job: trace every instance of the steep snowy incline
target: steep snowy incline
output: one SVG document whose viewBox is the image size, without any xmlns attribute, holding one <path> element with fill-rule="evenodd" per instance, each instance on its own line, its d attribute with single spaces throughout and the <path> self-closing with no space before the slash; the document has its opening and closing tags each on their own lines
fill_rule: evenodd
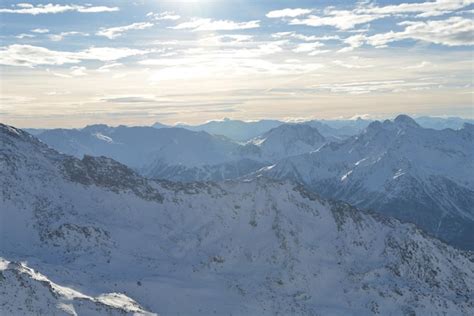
<svg viewBox="0 0 474 316">
<path fill-rule="evenodd" d="M 283 179 L 289 178 L 300 182 L 326 197 L 343 200 L 360 207 L 373 209 L 409 222 L 415 223 L 427 231 L 459 247 L 474 250 L 474 157 L 474 125 L 466 124 L 462 130 L 437 130 L 421 128 L 416 122 L 407 116 L 400 115 L 394 121 L 372 122 L 364 132 L 341 143 L 331 143 L 314 152 L 286 159 L 270 169 L 264 169 L 260 172 L 272 178 Z"/>
<path fill-rule="evenodd" d="M 141 305 L 140 309 L 165 315 L 172 314 L 301 315 L 436 314 L 463 315 L 474 313 L 474 260 L 471 253 L 460 251 L 422 233 L 413 226 L 357 210 L 343 203 L 325 201 L 297 185 L 260 178 L 248 182 L 198 183 L 183 184 L 145 180 L 126 167 L 107 158 L 86 159 L 81 160 L 56 153 L 25 132 L 0 124 L 0 249 L 3 257 L 10 261 L 27 262 L 29 267 L 40 272 L 55 282 L 97 299 L 103 293 L 123 293 Z M 7 290 L 15 291 L 15 286 L 8 275 Z M 16 308 L 13 302 L 8 302 L 5 308 Z"/>
</svg>

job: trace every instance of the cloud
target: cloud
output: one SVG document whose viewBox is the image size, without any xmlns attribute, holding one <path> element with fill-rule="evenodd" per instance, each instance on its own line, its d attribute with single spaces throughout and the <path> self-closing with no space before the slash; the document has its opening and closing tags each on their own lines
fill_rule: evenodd
<svg viewBox="0 0 474 316">
<path fill-rule="evenodd" d="M 312 87 L 318 90 L 325 90 L 332 93 L 343 94 L 350 94 L 357 95 L 371 93 L 390 93 L 408 91 L 416 91 L 428 89 L 438 86 L 438 83 L 434 82 L 411 81 L 401 80 L 384 80 L 378 81 L 373 81 L 349 82 L 343 83 L 331 83 L 319 84 Z"/>
<path fill-rule="evenodd" d="M 104 72 L 110 72 L 111 69 L 123 66 L 123 64 L 119 63 L 109 63 L 111 64 L 107 64 L 103 66 L 102 66 L 95 71 L 106 73 Z"/>
<path fill-rule="evenodd" d="M 50 69 L 46 69 L 46 72 L 52 74 L 54 76 L 62 78 L 72 78 L 72 76 L 65 74 L 52 71 Z"/>
<path fill-rule="evenodd" d="M 53 91 L 45 92 L 44 95 L 51 96 L 56 96 L 67 95 L 71 93 L 72 92 L 65 90 L 67 91 Z"/>
<path fill-rule="evenodd" d="M 345 10 L 331 10 L 325 10 L 325 16 L 310 15 L 303 19 L 292 19 L 290 22 L 291 25 L 304 25 L 316 27 L 321 26 L 332 26 L 341 30 L 348 30 L 353 28 L 358 25 L 367 23 L 388 16 L 381 14 L 359 14 L 353 11 Z"/>
<path fill-rule="evenodd" d="M 49 34 L 48 36 L 50 40 L 55 41 L 60 41 L 64 39 L 64 37 L 68 36 L 79 35 L 85 36 L 89 36 L 89 34 L 87 33 L 74 31 L 70 31 L 68 32 L 62 32 L 58 34 Z"/>
<path fill-rule="evenodd" d="M 260 27 L 260 21 L 256 20 L 244 22 L 237 22 L 229 20 L 214 20 L 207 18 L 194 18 L 189 21 L 181 23 L 175 26 L 168 28 L 180 30 L 184 30 L 188 29 L 194 31 L 205 31 L 236 30 L 251 29 Z"/>
<path fill-rule="evenodd" d="M 308 53 L 308 56 L 314 56 L 327 53 L 331 52 L 331 50 L 323 50 L 317 49 L 315 50 L 314 50 Z"/>
<path fill-rule="evenodd" d="M 383 47 L 388 43 L 408 39 L 420 40 L 427 42 L 449 46 L 467 46 L 474 45 L 474 24 L 471 19 L 453 16 L 445 20 L 421 21 L 407 21 L 399 23 L 399 25 L 406 26 L 405 30 L 400 32 L 394 32 L 382 33 L 367 37 L 366 42 L 371 45 L 377 47 Z"/>
<path fill-rule="evenodd" d="M 284 13 L 289 9 L 269 12 L 276 18 L 295 17 L 288 22 L 292 25 L 304 25 L 316 27 L 323 26 L 331 26 L 341 30 L 349 30 L 358 25 L 368 23 L 375 20 L 393 16 L 398 16 L 402 14 L 417 14 L 416 17 L 421 18 L 444 15 L 469 6 L 474 3 L 474 0 L 437 0 L 418 3 L 403 3 L 394 5 L 380 6 L 375 6 L 371 4 L 364 3 L 360 4 L 353 10 L 340 10 L 333 7 L 328 7 L 319 15 L 310 15 L 303 18 L 295 18 L 301 14 L 293 16 Z M 304 10 L 302 9 L 294 9 L 297 10 Z M 293 11 L 287 11 L 290 13 Z"/>
<path fill-rule="evenodd" d="M 295 8 L 295 9 L 286 8 L 286 9 L 277 10 L 271 11 L 266 14 L 266 17 L 271 18 L 281 18 L 288 17 L 295 18 L 295 17 L 308 14 L 312 12 L 312 10 L 310 9 Z"/>
<path fill-rule="evenodd" d="M 0 64 L 14 66 L 34 67 L 40 65 L 52 65 L 75 64 L 79 63 L 84 60 L 113 61 L 132 56 L 147 54 L 149 51 L 127 48 L 93 47 L 77 52 L 57 51 L 48 49 L 43 47 L 28 45 L 14 44 L 0 49 Z"/>
<path fill-rule="evenodd" d="M 112 61 L 118 60 L 124 58 L 132 56 L 143 55 L 152 52 L 148 50 L 142 50 L 123 47 L 122 48 L 110 47 L 92 47 L 77 53 L 81 59 L 86 60 Z"/>
<path fill-rule="evenodd" d="M 249 46 L 255 43 L 252 41 L 253 37 L 252 35 L 240 34 L 227 34 L 217 35 L 213 34 L 205 37 L 199 38 L 196 43 L 196 46 L 201 48 L 206 47 L 212 48 L 213 47 L 240 47 Z"/>
<path fill-rule="evenodd" d="M 340 38 L 339 36 L 335 35 L 314 36 L 314 35 L 309 36 L 301 34 L 294 32 L 279 32 L 277 33 L 273 33 L 271 36 L 274 38 L 293 38 L 304 41 L 320 41 L 335 40 L 339 40 Z"/>
<path fill-rule="evenodd" d="M 111 103 L 154 103 L 160 101 L 153 96 L 142 97 L 144 96 L 125 96 L 123 97 L 110 97 L 102 98 L 100 101 Z"/>
<path fill-rule="evenodd" d="M 35 100 L 35 98 L 22 96 L 8 95 L 1 95 L 0 98 L 0 103 L 5 104 L 18 104 L 27 103 L 31 102 Z"/>
<path fill-rule="evenodd" d="M 339 60 L 334 60 L 333 62 L 334 64 L 344 68 L 351 69 L 361 69 L 370 68 L 374 67 L 374 65 L 362 63 L 363 64 L 353 64 L 349 63 Z"/>
<path fill-rule="evenodd" d="M 86 76 L 87 74 L 86 72 L 87 68 L 82 66 L 74 66 L 70 68 L 71 70 L 70 74 L 75 77 Z"/>
<path fill-rule="evenodd" d="M 315 50 L 320 47 L 324 46 L 324 44 L 319 42 L 310 42 L 308 43 L 301 43 L 296 46 L 297 47 L 293 49 L 293 52 L 300 53 L 308 53 Z"/>
<path fill-rule="evenodd" d="M 454 16 L 444 20 L 420 21 L 405 21 L 398 24 L 401 26 L 406 26 L 404 30 L 399 32 L 389 31 L 391 32 L 381 33 L 370 36 L 363 34 L 359 34 L 351 36 L 342 41 L 350 46 L 348 46 L 341 49 L 337 52 L 349 52 L 361 46 L 365 43 L 378 48 L 382 48 L 386 47 L 388 43 L 407 39 L 423 41 L 448 46 L 467 46 L 474 45 L 474 39 L 472 35 L 474 32 L 474 25 L 471 20 L 461 17 Z"/>
<path fill-rule="evenodd" d="M 428 66 L 431 66 L 434 65 L 430 62 L 427 61 L 423 61 L 415 65 L 404 67 L 404 69 L 419 69 L 424 68 Z"/>
<path fill-rule="evenodd" d="M 338 51 L 339 52 L 343 53 L 344 52 L 348 52 L 353 50 L 363 45 L 366 39 L 366 36 L 363 34 L 359 34 L 348 37 L 342 41 L 350 46 L 343 48 Z"/>
<path fill-rule="evenodd" d="M 20 33 L 22 34 L 20 34 L 16 36 L 15 37 L 19 39 L 28 38 L 33 38 L 36 36 L 32 34 Z"/>
<path fill-rule="evenodd" d="M 435 1 L 431 1 L 416 3 L 403 3 L 399 4 L 380 7 L 375 6 L 366 8 L 360 8 L 356 11 L 371 14 L 391 14 L 389 15 L 412 13 L 419 13 L 416 17 L 429 17 L 443 15 L 465 7 L 470 5 L 474 3 L 474 1 L 470 0 L 437 0 Z"/>
<path fill-rule="evenodd" d="M 95 6 L 87 6 L 71 4 L 67 5 L 55 4 L 50 3 L 48 4 L 42 4 L 34 5 L 27 3 L 14 4 L 14 8 L 0 8 L 0 13 L 27 14 L 33 15 L 46 14 L 54 14 L 68 12 L 93 13 L 108 12 L 112 12 L 119 11 L 119 7 Z"/>
<path fill-rule="evenodd" d="M 37 28 L 32 30 L 31 31 L 31 32 L 43 34 L 44 33 L 48 33 L 49 31 L 49 29 L 43 28 Z"/>
<path fill-rule="evenodd" d="M 164 11 L 166 12 L 158 13 L 150 12 L 145 15 L 155 20 L 170 20 L 172 21 L 177 20 L 181 18 L 180 15 L 179 15 L 172 11 Z"/>
<path fill-rule="evenodd" d="M 95 34 L 97 35 L 106 37 L 110 39 L 114 39 L 121 36 L 126 32 L 132 30 L 140 30 L 152 27 L 154 25 L 153 23 L 145 22 L 140 22 L 138 23 L 134 23 L 129 25 L 117 27 L 107 28 L 102 28 Z"/>
</svg>

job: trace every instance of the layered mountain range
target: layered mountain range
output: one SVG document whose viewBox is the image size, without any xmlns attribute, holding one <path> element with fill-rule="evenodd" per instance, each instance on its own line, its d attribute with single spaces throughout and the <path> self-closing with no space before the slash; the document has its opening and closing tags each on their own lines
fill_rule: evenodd
<svg viewBox="0 0 474 316">
<path fill-rule="evenodd" d="M 0 314 L 92 315 L 97 314 L 126 315 L 168 314 L 301 315 L 387 315 L 438 314 L 465 315 L 474 313 L 474 261 L 472 253 L 458 250 L 424 233 L 412 224 L 402 223 L 395 219 L 356 209 L 345 203 L 325 200 L 298 183 L 257 177 L 240 181 L 182 183 L 146 179 L 128 167 L 107 157 L 76 157 L 59 153 L 24 131 L 0 124 L 0 245 L 2 260 L 0 264 Z"/>
<path fill-rule="evenodd" d="M 238 141 L 247 141 L 263 134 L 273 128 L 277 127 L 286 123 L 286 122 L 275 120 L 244 121 L 225 118 L 219 121 L 210 121 L 206 123 L 198 125 L 180 124 L 174 126 L 196 131 L 204 131 L 216 135 L 222 135 L 228 138 Z M 355 116 L 353 119 L 339 119 L 323 120 L 317 119 L 313 120 L 301 121 L 299 122 L 317 128 L 322 135 L 328 139 L 339 140 L 358 134 L 375 120 Z M 442 117 L 420 116 L 415 118 L 416 122 L 425 128 L 439 129 L 439 130 L 448 128 L 455 129 L 461 129 L 464 123 L 474 124 L 474 120 L 465 118 L 455 117 Z M 158 122 L 152 126 L 156 128 L 171 127 Z M 36 133 L 38 131 L 32 130 Z"/>
<path fill-rule="evenodd" d="M 45 131 L 37 135 L 42 141 L 61 152 L 81 158 L 85 154 L 95 156 L 105 156 L 110 157 L 133 168 L 147 177 L 184 181 L 213 180 L 234 179 L 253 172 L 269 164 L 273 163 L 289 156 L 304 153 L 318 148 L 327 141 L 316 129 L 307 125 L 295 124 L 284 124 L 270 130 L 260 136 L 242 144 L 221 136 L 179 128 L 126 127 L 127 126 L 111 127 L 104 125 L 93 125 L 80 130 L 70 129 L 57 129 Z"/>
<path fill-rule="evenodd" d="M 161 128 L 94 125 L 80 130 L 48 130 L 37 135 L 41 140 L 61 152 L 81 158 L 85 154 L 93 156 L 107 156 L 127 165 L 145 177 L 185 182 L 200 181 L 215 181 L 244 178 L 249 179 L 261 176 L 277 179 L 290 179 L 327 198 L 342 200 L 364 209 L 369 209 L 416 224 L 427 232 L 457 247 L 474 250 L 474 147 L 473 124 L 465 123 L 461 129 L 446 129 L 438 130 L 422 127 L 413 119 L 404 114 L 393 120 L 367 122 L 362 119 L 347 121 L 332 121 L 331 126 L 320 121 L 312 121 L 295 124 L 282 124 L 244 142 L 238 142 L 222 136 L 179 128 Z M 247 126 L 252 133 L 263 129 L 276 121 L 260 121 L 235 125 L 242 129 Z M 213 130 L 236 122 L 229 120 L 201 126 L 213 126 Z M 447 120 L 424 118 L 425 121 L 452 124 L 461 122 L 454 119 Z M 357 129 L 363 130 L 354 136 L 346 136 Z M 330 136 L 320 133 L 320 129 L 325 130 Z"/>
<path fill-rule="evenodd" d="M 260 171 L 260 174 L 279 179 L 292 179 L 304 184 L 324 197 L 343 200 L 362 208 L 375 210 L 395 217 L 401 220 L 414 223 L 428 232 L 462 248 L 474 250 L 474 125 L 466 124 L 459 130 L 446 129 L 442 130 L 424 129 L 408 116 L 400 115 L 393 121 L 373 122 L 363 132 L 340 143 L 330 143 L 315 151 L 286 159 Z"/>
</svg>

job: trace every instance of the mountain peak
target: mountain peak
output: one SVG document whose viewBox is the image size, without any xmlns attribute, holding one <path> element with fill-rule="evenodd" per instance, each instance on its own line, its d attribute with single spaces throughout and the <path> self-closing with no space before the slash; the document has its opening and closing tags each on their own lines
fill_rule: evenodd
<svg viewBox="0 0 474 316">
<path fill-rule="evenodd" d="M 111 127 L 105 124 L 94 124 L 92 125 L 88 125 L 82 129 L 82 131 L 91 132 L 91 133 L 98 132 L 103 132 L 108 130 L 112 128 Z"/>
<path fill-rule="evenodd" d="M 164 128 L 168 127 L 168 126 L 160 122 L 156 122 L 151 126 L 154 128 Z"/>
<path fill-rule="evenodd" d="M 400 115 L 399 115 L 394 119 L 394 123 L 395 123 L 399 125 L 415 127 L 420 127 L 420 126 L 414 119 L 407 115 L 403 114 Z"/>
<path fill-rule="evenodd" d="M 17 137 L 23 135 L 21 134 L 25 134 L 22 130 L 15 128 L 11 126 L 0 123 L 0 133 L 9 135 Z"/>
</svg>

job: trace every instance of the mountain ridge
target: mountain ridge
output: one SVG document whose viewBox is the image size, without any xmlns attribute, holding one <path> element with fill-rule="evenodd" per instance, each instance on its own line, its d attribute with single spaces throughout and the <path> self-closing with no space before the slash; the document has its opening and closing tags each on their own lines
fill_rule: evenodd
<svg viewBox="0 0 474 316">
<path fill-rule="evenodd" d="M 94 178 L 92 184 L 71 181 L 61 170 L 61 163 L 70 159 L 80 160 L 59 154 L 21 132 L 20 137 L 0 131 L 0 173 L 8 187 L 0 192 L 1 216 L 8 219 L 8 225 L 2 224 L 0 231 L 0 244 L 9 261 L 28 261 L 30 266 L 62 284 L 78 287 L 84 293 L 125 293 L 149 311 L 165 314 L 179 313 L 190 314 L 228 313 L 269 315 L 293 313 L 308 315 L 317 313 L 345 315 L 350 311 L 357 314 L 399 314 L 444 312 L 453 315 L 470 314 L 474 309 L 474 264 L 471 253 L 457 250 L 423 233 L 413 225 L 359 211 L 345 203 L 323 200 L 300 185 L 262 178 L 216 183 L 181 183 L 150 181 L 149 185 L 159 192 L 162 201 L 148 200 L 128 190 L 115 190 L 101 185 L 102 181 Z M 92 161 L 112 179 L 117 176 L 113 168 L 127 168 L 103 158 Z"/>
</svg>

